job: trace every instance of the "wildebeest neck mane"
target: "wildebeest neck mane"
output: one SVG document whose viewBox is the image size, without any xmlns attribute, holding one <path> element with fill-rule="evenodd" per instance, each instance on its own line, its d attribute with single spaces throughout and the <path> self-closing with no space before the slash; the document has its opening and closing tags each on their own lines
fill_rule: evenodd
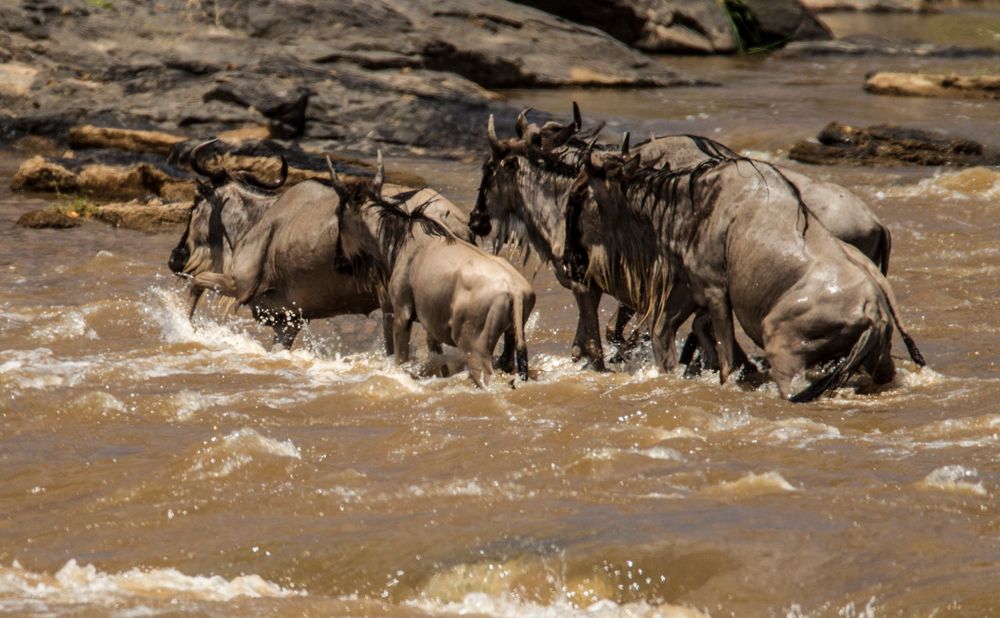
<svg viewBox="0 0 1000 618">
<path fill-rule="evenodd" d="M 400 250 L 407 240 L 413 236 L 414 226 L 419 226 L 422 232 L 430 236 L 443 237 L 448 242 L 453 242 L 455 237 L 449 229 L 439 221 L 429 216 L 426 211 L 435 202 L 433 197 L 421 203 L 409 211 L 402 206 L 419 191 L 413 190 L 398 194 L 388 199 L 381 196 L 373 196 L 367 207 L 375 209 L 378 217 L 378 240 L 385 253 L 389 267 L 391 271 Z"/>
</svg>

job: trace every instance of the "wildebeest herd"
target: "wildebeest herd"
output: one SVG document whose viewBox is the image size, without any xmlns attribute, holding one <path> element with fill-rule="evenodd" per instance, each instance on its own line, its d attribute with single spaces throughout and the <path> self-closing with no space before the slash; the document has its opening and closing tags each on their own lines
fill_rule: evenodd
<svg viewBox="0 0 1000 618">
<path fill-rule="evenodd" d="M 385 350 L 400 362 L 408 361 L 411 323 L 422 324 L 430 352 L 440 352 L 443 343 L 462 351 L 472 380 L 482 387 L 497 368 L 529 378 L 524 327 L 536 301 L 531 285 L 511 263 L 478 247 L 475 238 L 492 236 L 492 252 L 509 243 L 533 251 L 553 268 L 558 281 L 575 295 L 579 316 L 571 353 L 599 371 L 606 367 L 597 314 L 602 295 L 609 294 L 620 302 L 606 334 L 623 351 L 648 329 L 656 367 L 672 372 L 680 363 L 717 370 L 723 384 L 733 374 L 757 384 L 768 374 L 784 397 L 797 402 L 811 401 L 862 369 L 876 385 L 888 383 L 896 372 L 890 351 L 893 330 L 897 328 L 914 363 L 923 367 L 924 359 L 902 325 L 887 275 L 891 245 L 889 231 L 861 200 L 842 187 L 739 154 L 708 138 L 686 135 L 655 137 L 630 147 L 628 133 L 620 145 L 599 144 L 594 136 L 600 128 L 585 131 L 575 103 L 572 123 L 530 123 L 523 111 L 516 120 L 516 138 L 498 139 L 491 116 L 487 128 L 490 152 L 484 163 L 475 206 L 469 216 L 435 191 L 385 183 L 381 155 L 372 180 L 347 186 L 330 164 L 330 183 L 307 180 L 278 193 L 288 174 L 283 160 L 279 179 L 269 185 L 247 171 L 208 170 L 200 160 L 201 145 L 191 153 L 191 168 L 201 176 L 187 227 L 169 262 L 170 269 L 191 279 L 191 315 L 204 289 L 213 289 L 251 308 L 254 318 L 274 328 L 276 343 L 289 348 L 306 320 L 382 310 Z M 755 363 L 736 342 L 735 320 L 765 355 Z M 678 357 L 674 340 L 681 325 L 693 315 L 693 329 Z M 638 326 L 629 338 L 622 333 L 635 314 Z M 498 360 L 491 356 L 502 334 L 505 342 Z"/>
</svg>

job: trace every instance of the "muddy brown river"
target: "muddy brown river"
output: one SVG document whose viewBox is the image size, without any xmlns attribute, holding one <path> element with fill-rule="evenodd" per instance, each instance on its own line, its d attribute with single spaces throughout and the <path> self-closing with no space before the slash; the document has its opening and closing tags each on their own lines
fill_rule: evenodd
<svg viewBox="0 0 1000 618">
<path fill-rule="evenodd" d="M 791 166 L 856 191 L 891 229 L 894 238 L 890 277 L 905 321 L 930 364 L 919 371 L 896 340 L 898 378 L 876 393 L 858 381 L 810 405 L 785 404 L 771 385 L 756 391 L 653 371 L 648 350 L 621 372 L 590 373 L 568 358 L 576 307 L 545 267 L 534 278 L 539 300 L 527 332 L 534 380 L 513 390 L 502 380 L 483 393 L 463 373 L 449 378 L 414 377 L 429 360 L 416 335 L 414 365 L 401 368 L 381 356 L 375 315 L 311 323 L 291 353 L 270 351 L 270 334 L 243 311 L 227 317 L 220 302 L 208 302 L 190 324 L 183 311 L 185 287 L 165 266 L 178 234 L 148 235 L 90 223 L 72 231 L 26 230 L 13 226 L 19 214 L 52 198 L 12 194 L 5 188 L 21 157 L 10 151 L 0 156 L 0 554 L 0 614 L 72 616 L 234 615 L 753 616 L 1000 616 L 1000 216 L 1000 169 L 962 170 Z M 567 116 L 574 98 L 591 121 L 608 120 L 608 140 L 627 127 L 636 135 L 685 132 L 709 135 L 753 156 L 782 163 L 793 141 L 812 136 L 831 120 L 860 125 L 886 122 L 941 129 L 1000 145 L 1000 102 L 873 97 L 861 91 L 863 75 L 878 68 L 995 73 L 995 60 L 672 58 L 663 61 L 724 84 L 714 89 L 517 91 L 506 94 L 516 102 Z M 1000 8 L 929 17 L 831 17 L 837 32 L 913 32 L 932 39 L 1000 46 Z M 389 160 L 423 175 L 456 202 L 470 208 L 478 177 L 478 161 Z"/>
</svg>

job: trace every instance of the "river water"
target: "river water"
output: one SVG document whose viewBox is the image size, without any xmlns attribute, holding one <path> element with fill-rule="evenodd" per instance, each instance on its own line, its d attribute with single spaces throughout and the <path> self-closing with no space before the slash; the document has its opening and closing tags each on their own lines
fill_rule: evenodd
<svg viewBox="0 0 1000 618">
<path fill-rule="evenodd" d="M 0 613 L 86 616 L 231 615 L 769 616 L 1000 616 L 1000 376 L 996 365 L 1000 342 L 1000 171 L 792 166 L 845 185 L 864 197 L 895 235 L 890 277 L 906 323 L 930 363 L 923 371 L 900 358 L 896 382 L 874 394 L 858 383 L 808 406 L 783 403 L 772 386 L 753 392 L 705 378 L 658 375 L 642 357 L 624 371 L 598 376 L 569 361 L 575 306 L 545 268 L 534 279 L 540 297 L 527 333 L 534 380 L 513 390 L 502 380 L 483 393 L 464 377 L 416 378 L 428 358 L 418 345 L 415 365 L 400 369 L 381 356 L 375 318 L 348 317 L 311 324 L 291 353 L 269 350 L 270 334 L 241 312 L 232 317 L 210 302 L 190 324 L 184 313 L 184 287 L 165 267 L 177 234 L 146 235 L 93 223 L 69 231 L 25 230 L 12 225 L 19 214 L 51 199 L 0 193 Z M 508 92 L 515 102 L 566 115 L 574 98 L 592 121 L 607 120 L 609 140 L 626 126 L 636 134 L 681 132 L 705 134 L 758 157 L 781 162 L 790 146 L 833 120 L 863 125 L 884 121 L 945 130 L 999 144 L 998 103 L 873 97 L 860 89 L 864 73 L 881 68 L 995 72 L 994 60 L 791 59 L 754 57 L 664 60 L 725 85 L 660 91 L 565 90 Z M 916 23 L 927 37 L 998 45 L 999 10 L 926 17 L 833 17 L 837 31 L 892 31 Z M 389 161 L 424 175 L 456 202 L 471 207 L 479 163 L 424 160 Z M 0 183 L 5 187 L 20 158 L 11 151 L 0 157 Z"/>
</svg>

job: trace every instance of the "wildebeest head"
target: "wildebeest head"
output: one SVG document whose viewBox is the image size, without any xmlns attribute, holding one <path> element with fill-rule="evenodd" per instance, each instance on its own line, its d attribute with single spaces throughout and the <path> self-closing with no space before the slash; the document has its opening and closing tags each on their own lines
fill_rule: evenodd
<svg viewBox="0 0 1000 618">
<path fill-rule="evenodd" d="M 515 124 L 518 137 L 502 140 L 497 137 L 493 116 L 489 119 L 487 131 L 491 155 L 484 161 L 476 205 L 470 216 L 470 229 L 475 235 L 484 236 L 491 232 L 493 220 L 503 226 L 497 238 L 508 235 L 513 221 L 522 221 L 530 216 L 527 211 L 531 209 L 532 194 L 540 189 L 544 189 L 553 174 L 572 179 L 576 174 L 575 161 L 571 161 L 573 153 L 564 148 L 579 129 L 579 111 L 574 102 L 575 121 L 567 126 L 551 121 L 539 126 L 526 120 L 527 109 L 520 113 Z"/>
<path fill-rule="evenodd" d="M 279 177 L 274 183 L 266 183 L 247 171 L 231 172 L 223 167 L 213 171 L 206 169 L 199 158 L 202 150 L 218 140 L 211 140 L 196 147 L 191 154 L 191 168 L 206 179 L 197 181 L 195 196 L 182 237 L 171 253 L 168 264 L 172 272 L 181 275 L 193 276 L 209 270 L 221 273 L 224 251 L 223 243 L 228 237 L 231 243 L 254 222 L 260 210 L 270 205 L 278 197 L 274 192 L 286 181 L 288 169 L 287 163 L 282 156 Z"/>
<path fill-rule="evenodd" d="M 408 191 L 389 196 L 382 194 L 385 175 L 382 154 L 378 151 L 377 171 L 372 180 L 355 186 L 353 190 L 345 185 L 339 178 L 330 160 L 328 159 L 332 184 L 340 197 L 338 209 L 340 253 L 346 258 L 354 261 L 368 259 L 373 260 L 379 266 L 369 274 L 381 276 L 383 285 L 401 248 L 408 238 L 412 238 L 414 226 L 418 226 L 427 234 L 455 239 L 455 234 L 443 223 L 426 212 L 434 204 L 434 197 L 419 203 L 414 203 L 421 191 Z"/>
</svg>

